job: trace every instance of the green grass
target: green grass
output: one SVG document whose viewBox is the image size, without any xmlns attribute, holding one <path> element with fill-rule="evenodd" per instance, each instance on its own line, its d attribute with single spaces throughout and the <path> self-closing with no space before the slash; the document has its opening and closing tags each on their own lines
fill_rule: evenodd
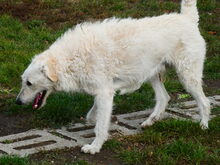
<svg viewBox="0 0 220 165">
<path fill-rule="evenodd" d="M 119 157 L 125 164 L 132 165 L 136 165 L 143 164 L 146 156 L 146 153 L 137 151 L 137 149 L 133 149 L 132 151 L 126 150 L 121 151 L 119 155 Z"/>
<path fill-rule="evenodd" d="M 3 165 L 30 165 L 28 163 L 28 159 L 26 158 L 22 158 L 15 156 L 4 156 L 0 157 L 0 164 Z"/>
<path fill-rule="evenodd" d="M 103 146 L 103 148 L 110 149 L 111 150 L 115 150 L 113 151 L 120 149 L 122 143 L 121 142 L 116 140 L 117 139 L 110 139 L 112 140 L 108 140 Z"/>
<path fill-rule="evenodd" d="M 190 121 L 179 121 L 174 119 L 170 120 L 161 121 L 149 128 L 145 129 L 143 133 L 134 136 L 130 136 L 123 138 L 118 142 L 114 139 L 107 142 L 108 146 L 112 144 L 114 147 L 116 143 L 117 148 L 112 147 L 112 149 L 125 164 L 136 164 L 140 165 L 145 164 L 180 164 L 180 162 L 184 164 L 219 164 L 220 160 L 220 143 L 219 139 L 220 137 L 220 133 L 219 126 L 220 122 L 219 118 L 216 118 L 210 122 L 210 129 L 206 131 L 201 130 L 198 123 L 193 123 Z M 111 147 L 107 148 L 111 149 Z"/>
<path fill-rule="evenodd" d="M 220 107 L 216 107 L 212 109 L 212 114 L 220 114 Z"/>
<path fill-rule="evenodd" d="M 47 48 L 61 33 L 60 31 L 56 32 L 51 31 L 45 27 L 43 25 L 41 21 L 37 21 L 35 20 L 27 22 L 26 25 L 11 17 L 6 15 L 2 15 L 4 16 L 0 16 L 0 27 L 1 25 L 0 31 L 1 35 L 0 42 L 0 82 L 2 85 L 7 87 L 11 89 L 15 89 L 17 91 L 20 85 L 20 76 L 21 74 L 30 62 L 31 58 L 36 54 Z"/>
<path fill-rule="evenodd" d="M 187 161 L 191 161 L 198 163 L 204 158 L 205 154 L 205 147 L 200 144 L 195 143 L 191 141 L 189 141 L 189 142 L 184 139 L 180 138 L 182 139 L 175 140 L 170 144 L 165 145 L 165 147 L 160 150 L 156 151 L 160 154 L 158 155 L 163 154 L 167 155 L 170 157 L 174 158 L 178 160 L 180 159 L 184 159 Z"/>
<path fill-rule="evenodd" d="M 154 16 L 166 13 L 179 11 L 180 5 L 173 0 L 117 0 L 95 0 L 91 1 L 87 0 L 82 0 L 70 4 L 65 1 L 55 0 L 39 0 L 39 4 L 35 8 L 34 12 L 28 13 L 27 19 L 20 19 L 20 17 L 8 11 L 1 12 L 0 19 L 0 105 L 0 111 L 8 115 L 31 113 L 35 115 L 27 122 L 33 127 L 55 127 L 66 124 L 72 121 L 79 122 L 81 117 L 85 115 L 93 103 L 93 98 L 85 94 L 73 94 L 57 93 L 50 96 L 45 107 L 38 111 L 33 111 L 31 105 L 23 106 L 18 106 L 14 104 L 15 97 L 19 90 L 21 82 L 20 76 L 30 62 L 32 57 L 37 54 L 48 48 L 67 28 L 83 21 L 101 19 L 114 16 L 122 18 L 127 17 L 131 17 L 138 18 L 146 16 Z M 117 157 L 125 164 L 211 164 L 220 164 L 220 118 L 216 117 L 210 121 L 210 129 L 205 131 L 201 130 L 198 123 L 194 123 L 189 121 L 166 120 L 157 123 L 136 136 L 121 138 L 119 140 L 113 139 L 105 143 L 104 148 L 115 152 Z M 216 0 L 198 0 L 198 6 L 200 14 L 200 30 L 207 43 L 207 58 L 205 62 L 204 73 L 204 80 L 216 81 L 219 82 L 220 78 L 220 27 L 219 14 L 220 2 Z M 115 104 L 114 109 L 114 113 L 124 113 L 136 111 L 151 107 L 155 104 L 153 91 L 149 84 L 144 84 L 139 90 L 131 94 L 127 94 L 123 96 L 116 95 L 114 99 Z M 165 84 L 166 88 L 171 96 L 172 102 L 176 102 L 180 99 L 187 99 L 192 98 L 186 92 L 179 82 L 175 70 L 169 66 L 165 76 L 166 80 Z M 0 165 L 24 165 L 29 164 L 34 165 L 38 164 L 47 165 L 51 165 L 51 161 L 45 160 L 36 163 L 29 158 L 24 158 L 5 156 L 0 159 Z M 208 84 L 205 88 L 206 95 L 220 94 L 220 89 L 216 87 L 211 88 Z M 20 0 L 8 2 L 18 7 L 28 1 Z M 79 161 L 72 164 L 68 161 L 72 165 L 83 165 L 88 163 L 84 161 Z M 219 107 L 212 109 L 212 114 L 219 114 L 220 110 Z M 6 0 L 0 0 L 0 4 L 6 2 Z"/>
</svg>

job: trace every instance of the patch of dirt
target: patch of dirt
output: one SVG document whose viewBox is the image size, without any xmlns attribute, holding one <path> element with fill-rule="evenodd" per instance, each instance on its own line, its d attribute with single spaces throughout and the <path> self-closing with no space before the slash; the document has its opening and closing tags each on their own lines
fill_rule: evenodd
<svg viewBox="0 0 220 165">
<path fill-rule="evenodd" d="M 51 6 L 51 4 L 49 4 L 40 0 L 35 0 L 31 1 L 27 0 L 23 0 L 23 1 L 19 3 L 11 2 L 12 1 L 6 2 L 1 2 L 0 5 L 0 15 L 5 14 L 9 14 L 16 18 L 17 18 L 24 22 L 30 20 L 43 20 L 46 24 L 48 26 L 53 28 L 54 29 L 58 29 L 67 23 L 73 25 L 81 22 L 84 20 L 102 19 L 108 17 L 110 17 L 110 15 L 106 15 L 106 13 L 103 13 L 100 8 L 98 9 L 92 7 L 90 11 L 84 11 L 86 12 L 81 11 L 80 6 L 76 6 L 77 2 L 71 3 L 66 0 L 60 2 L 62 4 L 55 6 Z M 58 3 L 59 2 L 54 2 L 54 3 Z"/>
<path fill-rule="evenodd" d="M 204 80 L 204 84 L 209 88 L 215 88 L 220 89 L 220 79 L 216 79 L 218 80 Z"/>
<path fill-rule="evenodd" d="M 1 112 L 0 115 L 0 136 L 4 136 L 8 135 L 22 132 L 26 131 L 30 129 L 30 127 L 31 126 L 27 125 L 27 122 L 31 117 L 33 115 L 29 114 L 25 114 L 13 115 L 13 116 L 5 114 Z"/>
<path fill-rule="evenodd" d="M 220 93 L 220 79 L 216 79 L 218 80 L 204 80 L 204 89 L 205 93 L 209 94 L 206 96 L 211 95 L 219 95 Z"/>
<path fill-rule="evenodd" d="M 30 156 L 31 160 L 35 161 L 39 161 L 37 162 L 44 160 L 51 162 L 56 165 L 62 165 L 66 163 L 72 163 L 77 161 L 78 160 L 84 160 L 91 163 L 91 164 L 98 165 L 111 165 L 109 164 L 116 165 L 120 165 L 123 163 L 117 158 L 116 153 L 106 149 L 102 149 L 100 153 L 93 155 L 89 154 L 85 154 L 81 152 L 80 151 L 81 148 L 79 147 L 75 147 L 77 148 L 66 149 L 54 151 L 44 152 L 38 153 Z"/>
</svg>

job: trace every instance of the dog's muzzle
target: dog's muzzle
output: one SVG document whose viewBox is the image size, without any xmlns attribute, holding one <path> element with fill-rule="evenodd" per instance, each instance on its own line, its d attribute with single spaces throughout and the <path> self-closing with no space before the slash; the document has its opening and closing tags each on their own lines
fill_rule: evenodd
<svg viewBox="0 0 220 165">
<path fill-rule="evenodd" d="M 18 105 L 23 105 L 23 102 L 19 99 L 21 98 L 17 98 L 15 103 Z"/>
</svg>

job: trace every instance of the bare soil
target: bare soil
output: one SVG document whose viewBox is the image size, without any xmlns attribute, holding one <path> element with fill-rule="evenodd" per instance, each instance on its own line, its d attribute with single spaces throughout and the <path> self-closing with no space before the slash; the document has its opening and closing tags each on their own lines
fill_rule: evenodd
<svg viewBox="0 0 220 165">
<path fill-rule="evenodd" d="M 217 80 L 204 80 L 204 82 L 207 88 L 214 89 L 220 89 L 220 79 L 215 79 Z"/>
<path fill-rule="evenodd" d="M 80 147 L 75 147 L 77 148 L 66 149 L 54 151 L 37 153 L 38 154 L 31 155 L 31 159 L 38 162 L 42 160 L 46 160 L 50 162 L 54 162 L 55 165 L 62 165 L 66 163 L 69 163 L 74 162 L 78 160 L 84 160 L 91 163 L 91 164 L 98 165 L 122 165 L 122 162 L 117 158 L 116 153 L 106 149 L 102 149 L 100 153 L 94 155 L 82 153 L 80 150 Z"/>
<path fill-rule="evenodd" d="M 39 0 L 35 0 L 31 1 L 27 0 L 23 0 L 23 1 L 19 3 L 5 2 L 1 2 L 0 5 L 0 15 L 3 14 L 8 14 L 24 22 L 26 21 L 33 20 L 43 20 L 47 26 L 48 26 L 54 29 L 58 29 L 62 27 L 62 26 L 66 24 L 73 25 L 80 23 L 84 20 L 102 19 L 107 17 L 111 17 L 111 16 L 107 14 L 100 11 L 100 9 L 91 8 L 91 12 L 90 10 L 89 13 L 85 13 L 76 8 L 73 7 L 73 2 L 71 3 L 67 1 L 63 1 L 62 5 L 56 7 L 52 7 L 48 4 Z"/>
<path fill-rule="evenodd" d="M 26 115 L 8 115 L 1 112 L 0 113 L 0 136 L 4 136 L 8 135 L 22 132 L 26 131 L 30 129 L 30 127 L 31 126 L 27 125 L 26 121 L 30 118 L 30 114 Z"/>
</svg>

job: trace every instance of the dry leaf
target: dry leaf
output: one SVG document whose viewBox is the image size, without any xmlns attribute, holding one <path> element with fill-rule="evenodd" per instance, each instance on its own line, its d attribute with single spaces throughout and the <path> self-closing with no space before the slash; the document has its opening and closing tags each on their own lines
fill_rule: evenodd
<svg viewBox="0 0 220 165">
<path fill-rule="evenodd" d="M 208 34 L 215 35 L 218 33 L 214 31 L 209 31 Z"/>
</svg>

